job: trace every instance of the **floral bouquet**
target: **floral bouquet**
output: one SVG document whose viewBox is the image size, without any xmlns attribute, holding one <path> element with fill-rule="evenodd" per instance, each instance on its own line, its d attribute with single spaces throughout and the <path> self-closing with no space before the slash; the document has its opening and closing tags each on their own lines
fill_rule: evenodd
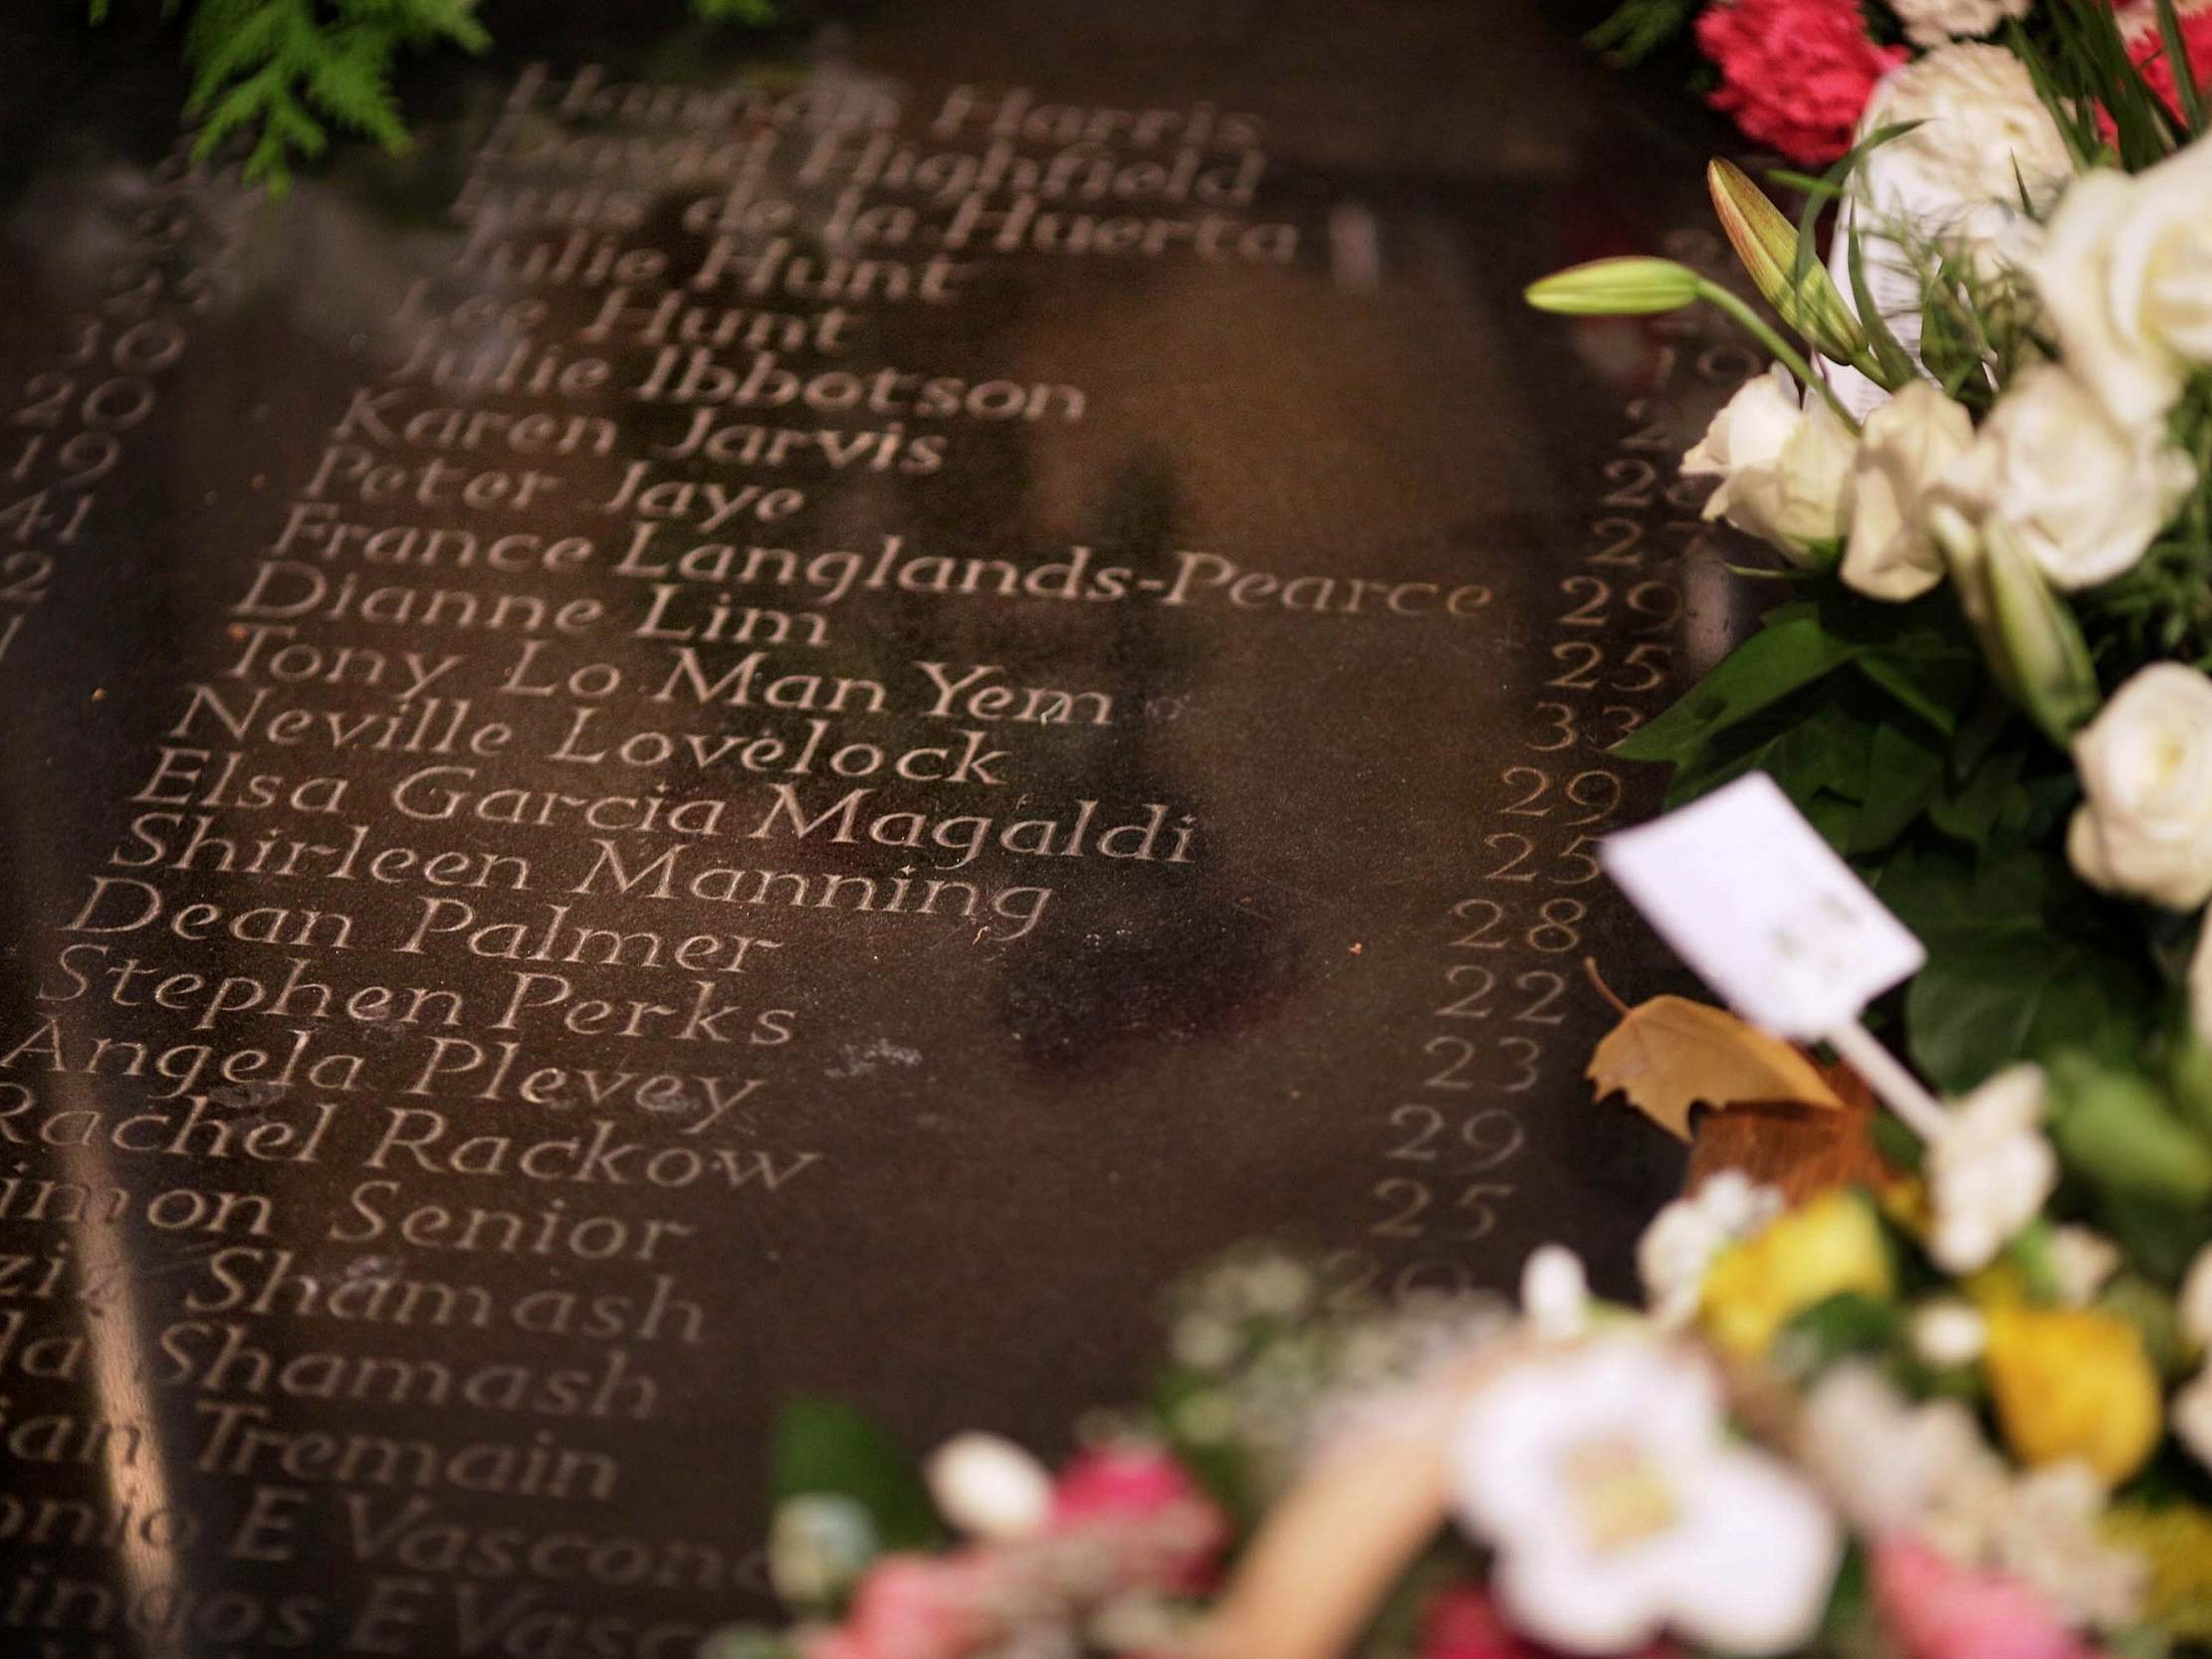
<svg viewBox="0 0 2212 1659">
<path fill-rule="evenodd" d="M 1918 56 L 1955 42 L 1998 37 L 2018 51 L 2066 37 L 2047 11 L 2040 17 L 2034 0 L 1626 0 L 1590 39 L 1622 63 L 1639 62 L 1687 25 L 1706 66 L 1701 74 L 1711 105 L 1729 115 L 1754 140 L 1801 164 L 1826 165 L 1848 151 L 1876 89 L 1891 72 Z M 2118 0 L 2114 22 L 2127 61 L 2155 93 L 2175 104 L 2188 76 L 2177 76 L 2173 65 L 2186 60 L 2200 84 L 2212 59 L 2212 0 L 2163 7 L 2154 0 Z"/>
<path fill-rule="evenodd" d="M 1004 1440 L 965 1434 L 915 1470 L 862 1421 L 819 1403 L 795 1408 L 779 1443 L 771 1572 L 800 1622 L 721 1637 L 718 1658 L 890 1659 L 1106 1654 L 1194 1659 L 1537 1659 L 1543 1655 L 1818 1655 L 1841 1659 L 2136 1659 L 2212 1653 L 2212 153 L 2184 16 L 2154 4 L 2162 77 L 2103 0 L 2058 0 L 1998 45 L 1938 38 L 2021 10 L 2015 0 L 1896 4 L 1921 57 L 1894 50 L 1827 176 L 1782 175 L 1810 204 L 1795 224 L 1738 168 L 1714 163 L 1713 199 L 1755 298 L 1662 259 L 1610 259 L 1538 282 L 1531 303 L 1563 314 L 1651 314 L 1710 302 L 1765 343 L 1777 365 L 1736 392 L 1682 468 L 1716 484 L 1704 511 L 1769 546 L 1782 603 L 1706 680 L 1620 751 L 1671 765 L 1677 802 L 1763 770 L 1925 945 L 1926 966 L 1871 1014 L 1944 1100 L 1876 1120 L 1864 1155 L 1800 1167 L 1790 1195 L 1722 1170 L 1658 1215 L 1640 1245 L 1641 1306 L 1596 1301 L 1574 1256 L 1549 1246 L 1527 1262 L 1517 1305 L 1473 1296 L 1373 1305 L 1337 1296 L 1295 1259 L 1245 1255 L 1194 1281 L 1173 1304 L 1171 1363 L 1146 1406 L 1082 1424 L 1083 1451 L 1055 1476 Z M 1739 1023 L 1733 1040 L 1783 1057 L 1762 1074 L 1854 1079 Z M 1702 36 L 1821 4 L 1739 0 L 1705 12 Z M 1701 1006 L 1699 1021 L 1646 1022 L 1639 1043 L 1684 1029 L 1708 1046 L 1733 1016 Z M 1779 76 L 1834 44 L 1812 30 L 1774 46 Z M 1814 253 L 1814 224 L 1833 208 L 1829 258 Z"/>
</svg>

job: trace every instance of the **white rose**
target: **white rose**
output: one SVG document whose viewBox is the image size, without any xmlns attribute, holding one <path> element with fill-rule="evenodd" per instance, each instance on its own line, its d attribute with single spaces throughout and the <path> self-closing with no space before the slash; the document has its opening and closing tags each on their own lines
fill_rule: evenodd
<svg viewBox="0 0 2212 1659">
<path fill-rule="evenodd" d="M 1907 39 L 1921 48 L 1939 48 L 1953 40 L 1987 35 L 2003 21 L 2026 17 L 2033 0 L 1890 0 L 1890 6 L 1902 22 Z"/>
<path fill-rule="evenodd" d="M 1702 440 L 1684 457 L 1680 471 L 1687 477 L 1714 477 L 1721 481 L 1702 511 L 1707 519 L 1720 518 L 1776 546 L 1795 562 L 1810 563 L 1813 544 L 1836 541 L 1843 533 L 1844 487 L 1856 445 L 1851 432 L 1819 396 L 1800 398 L 1791 373 L 1778 364 L 1770 373 L 1747 381 L 1716 416 Z"/>
<path fill-rule="evenodd" d="M 2175 402 L 2190 364 L 2212 363 L 2212 140 L 2202 139 L 2137 175 L 2100 169 L 2079 180 L 2063 197 L 2030 272 L 2069 366 L 2091 385 L 2115 420 L 2126 428 L 2158 424 Z"/>
<path fill-rule="evenodd" d="M 2180 1332 L 2191 1344 L 2199 1348 L 2212 1347 L 2212 1245 L 2199 1250 L 2186 1273 L 2177 1299 L 2176 1316 Z"/>
<path fill-rule="evenodd" d="M 1975 448 L 1946 471 L 1944 493 L 2008 525 L 2055 589 L 2080 590 L 2113 579 L 2135 565 L 2194 483 L 2194 466 L 2155 429 L 2125 430 L 2112 421 L 2084 383 L 2063 369 L 2041 364 L 2026 371 L 1998 401 L 1978 433 Z"/>
<path fill-rule="evenodd" d="M 2193 910 L 2212 897 L 2212 679 L 2183 664 L 2168 662 L 2148 665 L 2131 677 L 2074 741 L 2074 756 L 2087 799 L 2071 823 L 2067 851 L 2078 874 L 2099 889 L 2144 899 L 2177 911 Z"/>
<path fill-rule="evenodd" d="M 1925 510 L 1930 489 L 1947 468 L 1973 446 L 1974 431 L 1969 413 L 1929 382 L 1914 381 L 1870 413 L 1855 461 L 1849 492 L 1850 534 L 1840 573 L 1846 584 L 1872 597 L 1895 601 L 1911 600 L 1937 585 L 1945 570 L 1945 557 L 1931 534 Z"/>
<path fill-rule="evenodd" d="M 1860 140 L 1885 125 L 1922 123 L 1865 154 L 1851 177 L 1831 246 L 1830 273 L 1845 296 L 1854 295 L 1848 259 L 1853 231 L 1858 235 L 1871 299 L 1903 348 L 1917 356 L 1921 330 L 1922 282 L 1910 252 L 1933 242 L 1969 255 L 1986 283 L 2008 269 L 2033 218 L 2022 210 L 2022 186 L 2038 208 L 2048 206 L 2075 172 L 2070 150 L 2020 59 L 1997 45 L 1947 44 L 1893 71 L 1877 86 L 1858 124 Z M 1847 406 L 1862 417 L 1881 401 L 1881 389 L 1857 371 L 1839 365 L 1831 378 Z M 1927 9 L 1955 9 L 1974 0 L 1930 0 Z"/>
</svg>

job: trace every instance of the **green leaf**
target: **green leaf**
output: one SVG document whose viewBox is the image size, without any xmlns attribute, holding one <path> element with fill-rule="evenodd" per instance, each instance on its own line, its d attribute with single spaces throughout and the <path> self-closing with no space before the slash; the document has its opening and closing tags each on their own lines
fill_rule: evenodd
<svg viewBox="0 0 2212 1659">
<path fill-rule="evenodd" d="M 1939 1089 L 1961 1093 L 2016 1059 L 2041 1059 L 2070 1048 L 2121 1059 L 2146 1040 L 2157 1009 L 2157 989 L 2141 951 L 2114 921 L 2118 909 L 2086 892 L 2057 852 L 2039 848 L 2018 850 L 1975 866 L 1952 854 L 1922 851 L 1894 856 L 1871 875 L 1876 892 L 1926 946 L 1929 959 L 1906 993 L 1905 1010 L 1912 1059 Z"/>
<path fill-rule="evenodd" d="M 1950 775 L 1929 804 L 1928 817 L 1938 831 L 1977 849 L 1985 849 L 2001 825 L 2019 825 L 2029 810 L 2029 798 L 2018 783 L 2028 755 L 2015 745 L 1991 752 L 1962 780 Z"/>
<path fill-rule="evenodd" d="M 926 1549 L 941 1541 L 942 1529 L 915 1464 L 880 1427 L 842 1402 L 819 1396 L 797 1396 L 784 1403 L 774 1432 L 769 1489 L 772 1507 L 807 1493 L 850 1497 L 868 1511 L 887 1547 L 896 1550 Z"/>
<path fill-rule="evenodd" d="M 1863 243 L 1854 224 L 1847 231 L 1847 264 L 1856 310 L 1875 358 L 1887 377 L 1887 384 L 1893 391 L 1917 377 L 1918 369 L 1910 354 L 1906 352 L 1877 306 L 1866 270 Z"/>
<path fill-rule="evenodd" d="M 1613 752 L 1627 759 L 1686 763 L 1714 736 L 1858 658 L 1867 647 L 1831 636 L 1810 604 L 1793 604 L 1769 613 L 1766 625 L 1731 652 L 1705 679 L 1668 710 L 1616 746 Z"/>
<path fill-rule="evenodd" d="M 1853 1353 L 1878 1352 L 1898 1345 L 1904 1315 L 1897 1304 L 1851 1291 L 1830 1297 L 1793 1317 L 1783 1326 L 1782 1337 L 1789 1343 L 1792 1361 L 1802 1358 L 1809 1370 L 1824 1370 Z"/>
<path fill-rule="evenodd" d="M 1848 856 L 1861 857 L 1880 851 L 1893 843 L 1927 807 L 1940 788 L 1944 772 L 1944 757 L 1935 747 L 1886 723 L 1876 729 L 1870 749 L 1865 787 L 1861 795 L 1861 810 L 1843 849 Z"/>
</svg>

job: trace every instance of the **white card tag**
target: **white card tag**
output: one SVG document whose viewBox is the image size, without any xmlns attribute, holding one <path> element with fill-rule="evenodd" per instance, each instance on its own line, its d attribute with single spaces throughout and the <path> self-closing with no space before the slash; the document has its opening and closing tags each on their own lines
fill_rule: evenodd
<svg viewBox="0 0 2212 1659">
<path fill-rule="evenodd" d="M 1681 957 L 1745 1019 L 1798 1041 L 1823 1037 L 1856 1019 L 1870 1000 L 1916 972 L 1926 959 L 1922 945 L 1880 902 L 1765 773 L 1752 773 L 1649 825 L 1609 837 L 1601 847 L 1601 864 Z"/>
</svg>

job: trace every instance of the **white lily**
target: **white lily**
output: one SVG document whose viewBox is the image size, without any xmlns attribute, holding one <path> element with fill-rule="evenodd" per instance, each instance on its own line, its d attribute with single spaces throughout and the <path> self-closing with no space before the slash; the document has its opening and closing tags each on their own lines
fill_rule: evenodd
<svg viewBox="0 0 2212 1659">
<path fill-rule="evenodd" d="M 1814 1491 L 1780 1461 L 1727 1438 L 1718 1385 L 1708 1365 L 1692 1352 L 1641 1337 L 1617 1337 L 1528 1353 L 1480 1388 L 1465 1408 L 1452 1445 L 1454 1507 L 1464 1527 L 1498 1553 L 1492 1585 L 1515 1626 L 1565 1652 L 1594 1655 L 1628 1652 L 1669 1629 L 1719 1652 L 1759 1656 L 1793 1649 L 1812 1634 L 1825 1607 L 1843 1547 L 1839 1523 Z"/>
</svg>

